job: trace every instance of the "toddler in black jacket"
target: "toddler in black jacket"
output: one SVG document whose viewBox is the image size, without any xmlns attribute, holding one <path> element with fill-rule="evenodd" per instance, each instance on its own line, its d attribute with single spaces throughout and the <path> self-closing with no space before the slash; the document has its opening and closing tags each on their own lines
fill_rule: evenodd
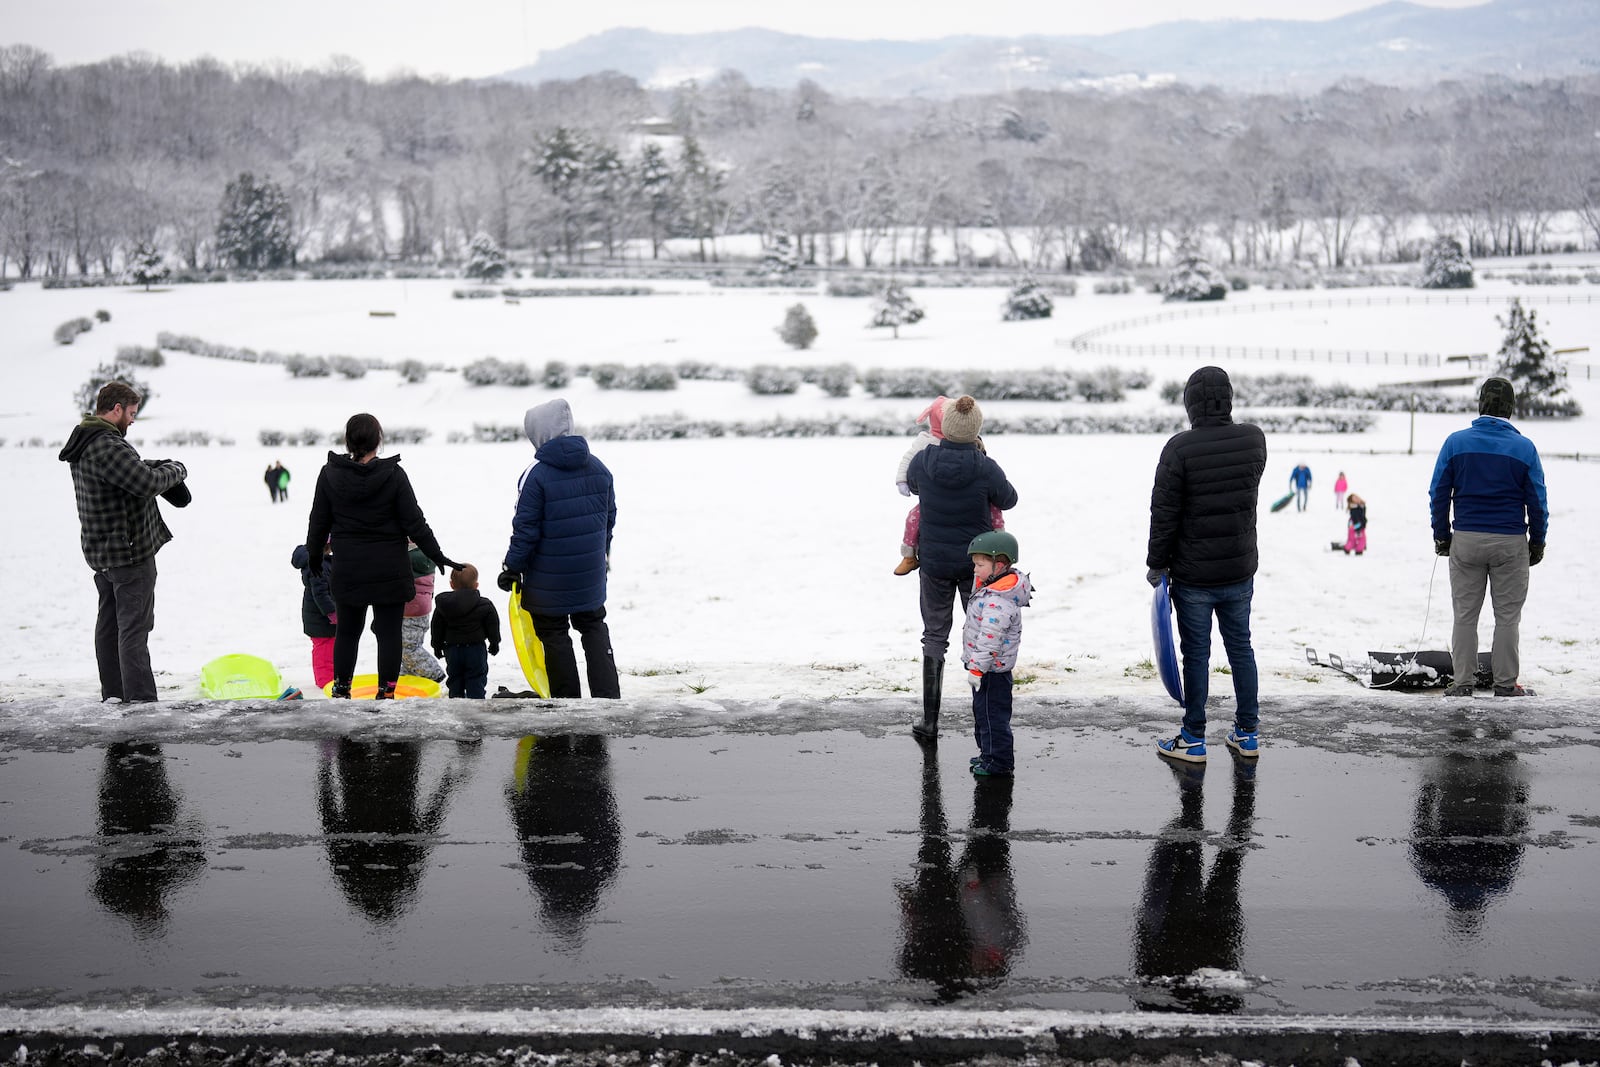
<svg viewBox="0 0 1600 1067">
<path fill-rule="evenodd" d="M 498 614 L 492 603 L 478 593 L 478 572 L 476 566 L 464 564 L 450 572 L 451 591 L 440 594 L 435 598 L 431 630 L 431 642 L 434 654 L 446 662 L 448 697 L 485 698 L 488 669 L 487 656 L 499 654 L 500 628 Z"/>
</svg>

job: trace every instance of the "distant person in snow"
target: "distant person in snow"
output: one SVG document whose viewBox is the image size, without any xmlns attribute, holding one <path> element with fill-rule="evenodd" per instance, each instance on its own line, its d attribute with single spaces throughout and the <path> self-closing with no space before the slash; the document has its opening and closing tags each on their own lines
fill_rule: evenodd
<svg viewBox="0 0 1600 1067">
<path fill-rule="evenodd" d="M 1347 554 L 1362 555 L 1367 548 L 1367 513 L 1365 500 L 1359 494 L 1349 493 L 1347 503 L 1348 512 L 1347 537 L 1344 543 L 1334 547 L 1341 548 Z"/>
<path fill-rule="evenodd" d="M 941 395 L 917 417 L 916 423 L 928 427 L 918 434 L 899 462 L 896 485 L 903 497 L 912 495 L 906 475 L 912 460 L 923 449 L 937 445 L 943 439 L 942 424 L 943 406 L 950 401 Z M 918 568 L 917 547 L 920 538 L 921 508 L 919 503 L 908 511 L 905 521 L 901 547 L 901 558 L 893 573 L 898 576 L 906 575 Z M 1003 512 L 997 507 L 991 506 L 992 529 L 1004 530 Z M 983 447 L 980 439 L 978 445 L 981 452 Z"/>
<path fill-rule="evenodd" d="M 1544 558 L 1548 520 L 1545 477 L 1536 447 L 1510 423 L 1516 400 L 1512 382 L 1493 376 L 1484 382 L 1479 393 L 1479 417 L 1467 428 L 1450 434 L 1439 453 L 1429 492 L 1435 553 L 1448 557 L 1454 613 L 1451 653 L 1453 671 L 1448 696 L 1471 696 L 1478 653 L 1478 624 L 1487 587 L 1495 616 L 1491 662 L 1496 696 L 1524 696 L 1527 692 L 1517 683 L 1520 671 L 1519 636 L 1520 617 L 1529 586 L 1529 570 Z"/>
<path fill-rule="evenodd" d="M 1214 616 L 1227 653 L 1235 695 L 1234 725 L 1224 740 L 1229 748 L 1245 759 L 1258 757 L 1258 672 L 1249 630 L 1254 577 L 1259 565 L 1257 541 L 1257 500 L 1267 458 L 1265 436 L 1257 426 L 1232 421 L 1232 384 L 1224 369 L 1208 365 L 1191 374 L 1184 389 L 1184 404 L 1192 427 L 1167 440 L 1157 466 L 1151 497 L 1146 579 L 1155 587 L 1166 576 L 1176 619 L 1181 656 L 1185 713 L 1179 734 L 1157 743 L 1160 756 L 1189 763 L 1206 762 L 1206 708 L 1209 690 L 1211 636 Z"/>
<path fill-rule="evenodd" d="M 1312 482 L 1312 473 L 1308 466 L 1302 463 L 1296 466 L 1292 471 L 1289 478 L 1290 487 L 1294 491 L 1297 511 L 1304 511 L 1308 503 L 1309 492 Z"/>
<path fill-rule="evenodd" d="M 72 431 L 58 458 L 69 464 L 80 523 L 80 543 L 85 560 L 93 571 L 99 601 L 94 636 L 102 699 L 130 703 L 156 701 L 157 693 L 147 640 L 154 624 L 154 598 L 157 573 L 155 554 L 172 538 L 155 501 L 159 495 L 178 508 L 191 502 L 183 463 L 169 460 L 143 460 L 125 437 L 141 405 L 142 395 L 126 382 L 112 381 L 98 390 L 94 414 L 86 415 Z"/>
<path fill-rule="evenodd" d="M 922 448 L 907 467 L 907 485 L 920 499 L 921 518 L 918 547 L 920 592 L 919 605 L 924 628 L 922 636 L 922 720 L 911 728 L 918 741 L 931 742 L 937 738 L 944 665 L 957 597 L 965 613 L 972 590 L 973 564 L 967 550 L 973 538 L 993 528 L 992 509 L 1008 510 L 1017 504 L 1017 493 L 998 464 L 979 448 L 983 413 L 972 396 L 961 396 L 942 405 L 942 437 L 937 446 Z"/>
<path fill-rule="evenodd" d="M 271 500 L 275 503 L 287 500 L 287 487 L 289 479 L 288 471 L 283 466 L 280 461 L 276 461 L 267 467 L 264 474 L 264 481 L 268 488 Z"/>
<path fill-rule="evenodd" d="M 1348 489 L 1348 484 L 1345 472 L 1340 471 L 1334 484 L 1335 500 L 1335 504 L 1336 510 L 1345 510 L 1345 496 Z"/>
<path fill-rule="evenodd" d="M 621 693 L 605 611 L 609 557 L 617 511 L 613 477 L 582 436 L 573 433 L 573 415 L 565 399 L 555 399 L 527 410 L 523 429 L 535 450 L 535 461 L 521 474 L 511 536 L 498 583 L 505 592 L 520 584 L 522 603 L 543 646 L 551 697 L 582 697 L 575 653 L 568 626 L 579 631 L 591 698 L 619 698 Z"/>
<path fill-rule="evenodd" d="M 377 458 L 383 441 L 381 425 L 374 416 L 364 413 L 351 416 L 346 425 L 344 455 L 331 452 L 317 479 L 305 543 L 318 546 L 331 540 L 337 564 L 330 583 L 337 610 L 332 697 L 349 698 L 368 607 L 372 609 L 378 648 L 376 699 L 392 699 L 402 667 L 402 629 L 405 604 L 416 594 L 407 540 L 415 543 L 440 571 L 459 566 L 445 556 L 428 524 L 398 456 Z M 312 555 L 308 564 L 313 577 L 320 573 L 323 556 Z"/>
</svg>

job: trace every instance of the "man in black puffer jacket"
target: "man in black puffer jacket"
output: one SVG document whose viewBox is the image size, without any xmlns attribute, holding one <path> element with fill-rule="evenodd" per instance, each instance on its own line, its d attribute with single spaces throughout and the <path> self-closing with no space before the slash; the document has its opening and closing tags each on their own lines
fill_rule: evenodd
<svg viewBox="0 0 1600 1067">
<path fill-rule="evenodd" d="M 1007 510 L 1015 506 L 1019 496 L 998 464 L 981 450 L 978 443 L 983 415 L 971 395 L 945 403 L 942 419 L 943 438 L 938 445 L 925 448 L 914 457 L 907 470 L 907 485 L 919 496 L 921 523 L 918 547 L 921 613 L 924 624 L 922 644 L 923 719 L 912 731 L 920 741 L 936 740 L 943 668 L 957 595 L 965 612 L 972 588 L 973 564 L 966 550 L 973 537 L 995 528 L 990 507 Z"/>
<path fill-rule="evenodd" d="M 1258 678 L 1249 625 L 1254 576 L 1259 565 L 1256 532 L 1258 494 L 1267 456 L 1264 434 L 1257 426 L 1232 422 L 1232 388 L 1226 371 L 1212 365 L 1195 371 L 1186 382 L 1184 401 L 1192 429 L 1173 435 L 1162 450 L 1153 485 L 1146 576 L 1154 587 L 1167 577 L 1176 615 L 1181 653 L 1185 711 L 1182 728 L 1175 738 L 1157 743 L 1161 755 L 1191 763 L 1206 761 L 1205 737 L 1212 616 L 1216 617 L 1230 665 L 1236 699 L 1234 728 L 1226 739 L 1227 746 L 1246 759 L 1258 756 Z"/>
</svg>

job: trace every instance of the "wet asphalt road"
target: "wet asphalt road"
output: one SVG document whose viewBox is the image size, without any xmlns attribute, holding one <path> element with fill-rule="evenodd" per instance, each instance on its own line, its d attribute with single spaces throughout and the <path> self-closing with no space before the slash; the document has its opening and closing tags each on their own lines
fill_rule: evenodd
<svg viewBox="0 0 1600 1067">
<path fill-rule="evenodd" d="M 13 1035 L 86 1011 L 242 1011 L 344 1006 L 384 1025 L 384 1012 L 598 1009 L 916 1013 L 1188 1013 L 1254 1021 L 1357 1018 L 1378 1029 L 1426 1016 L 1470 1025 L 1594 1029 L 1600 1022 L 1600 732 L 1594 707 L 1547 703 L 1518 717 L 1490 698 L 1460 708 L 1325 701 L 1287 710 L 1256 765 L 1217 751 L 1204 771 L 1175 770 L 1152 754 L 1161 710 L 1110 702 L 1020 709 L 1015 783 L 973 782 L 966 769 L 971 739 L 948 731 L 931 751 L 903 734 L 903 702 L 837 703 L 772 733 L 750 719 L 709 726 L 655 709 L 598 721 L 526 707 L 440 729 L 367 721 L 346 737 L 280 717 L 284 727 L 189 729 L 170 719 L 0 736 L 0 1022 Z"/>
</svg>

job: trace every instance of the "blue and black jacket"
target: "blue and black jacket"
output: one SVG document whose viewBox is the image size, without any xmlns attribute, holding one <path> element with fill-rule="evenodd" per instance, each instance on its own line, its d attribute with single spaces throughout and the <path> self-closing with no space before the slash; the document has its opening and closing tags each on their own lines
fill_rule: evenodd
<svg viewBox="0 0 1600 1067">
<path fill-rule="evenodd" d="M 1537 450 L 1508 420 L 1492 416 L 1480 416 L 1467 428 L 1450 434 L 1440 451 L 1430 486 L 1431 525 L 1435 540 L 1449 540 L 1452 536 L 1451 508 L 1455 509 L 1453 527 L 1456 531 L 1519 535 L 1526 534 L 1531 544 L 1545 544 L 1548 520 L 1545 479 Z"/>
</svg>

